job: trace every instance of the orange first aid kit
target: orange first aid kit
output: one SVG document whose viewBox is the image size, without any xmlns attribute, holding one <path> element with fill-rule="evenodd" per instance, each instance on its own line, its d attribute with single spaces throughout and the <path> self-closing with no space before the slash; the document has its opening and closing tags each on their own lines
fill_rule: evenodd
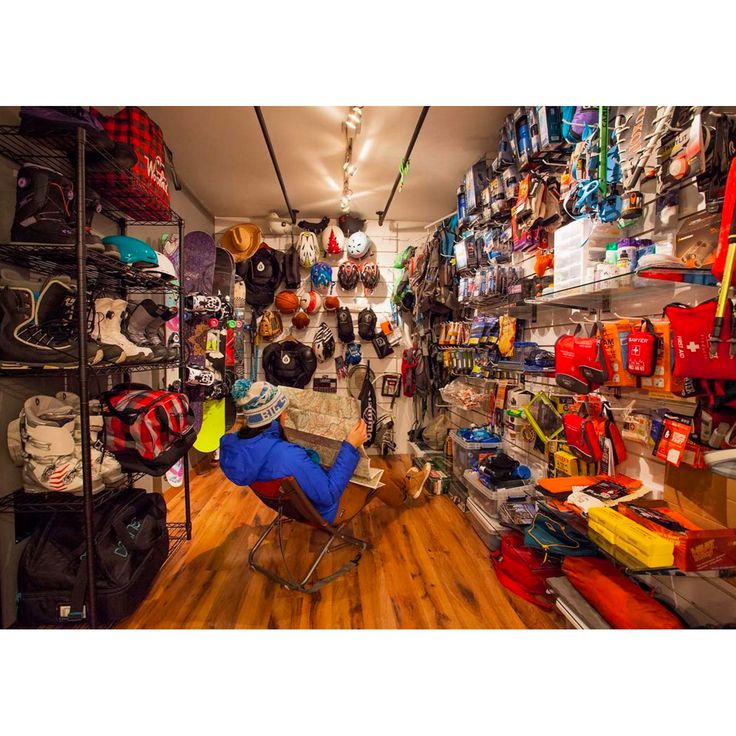
<svg viewBox="0 0 736 736">
<path fill-rule="evenodd" d="M 673 376 L 674 357 L 672 343 L 672 333 L 669 321 L 661 320 L 652 322 L 654 333 L 657 339 L 657 356 L 654 373 L 650 376 L 641 376 L 638 381 L 641 388 L 653 391 L 665 391 L 680 394 L 684 387 L 684 379 Z"/>
<path fill-rule="evenodd" d="M 645 501 L 639 500 L 634 504 L 620 504 L 617 511 L 647 529 L 673 541 L 674 545 L 674 563 L 677 568 L 686 572 L 693 572 L 736 567 L 736 529 L 723 528 L 717 529 L 702 529 L 682 514 L 672 509 L 663 501 Z"/>
<path fill-rule="evenodd" d="M 604 351 L 606 352 L 611 369 L 610 377 L 605 385 L 609 386 L 630 387 L 637 387 L 637 378 L 626 371 L 626 360 L 628 336 L 632 329 L 632 322 L 628 320 L 618 320 L 616 321 L 603 323 L 602 334 Z"/>
</svg>

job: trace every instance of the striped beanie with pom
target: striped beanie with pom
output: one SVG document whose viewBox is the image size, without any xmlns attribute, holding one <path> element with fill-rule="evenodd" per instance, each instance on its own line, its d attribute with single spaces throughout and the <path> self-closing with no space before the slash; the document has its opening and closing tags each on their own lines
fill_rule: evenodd
<svg viewBox="0 0 736 736">
<path fill-rule="evenodd" d="M 288 406 L 288 398 L 279 387 L 266 382 L 252 382 L 248 379 L 239 379 L 233 384 L 231 395 L 244 417 L 247 426 L 254 428 L 261 427 L 269 424 L 279 416 Z"/>
</svg>

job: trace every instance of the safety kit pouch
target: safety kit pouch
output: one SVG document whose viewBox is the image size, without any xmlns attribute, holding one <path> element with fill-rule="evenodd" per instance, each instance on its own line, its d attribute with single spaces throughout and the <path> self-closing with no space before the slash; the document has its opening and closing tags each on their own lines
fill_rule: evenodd
<svg viewBox="0 0 736 736">
<path fill-rule="evenodd" d="M 654 375 L 658 354 L 658 340 L 655 334 L 653 324 L 648 318 L 644 318 L 639 327 L 631 331 L 628 337 L 628 346 L 626 370 L 632 375 L 648 377 Z"/>
<path fill-rule="evenodd" d="M 729 299 L 723 319 L 721 331 L 718 341 L 712 341 L 713 327 L 717 314 L 717 299 L 710 299 L 696 306 L 674 303 L 667 305 L 664 309 L 664 314 L 670 323 L 673 334 L 674 350 L 675 359 L 673 373 L 677 377 L 723 380 L 733 379 L 736 374 L 736 344 L 733 333 L 733 304 Z"/>
<path fill-rule="evenodd" d="M 575 344 L 575 352 L 579 365 L 580 372 L 594 388 L 598 388 L 611 378 L 611 370 L 609 360 L 603 345 L 601 323 L 595 322 L 591 337 L 576 337 Z"/>
<path fill-rule="evenodd" d="M 564 414 L 563 420 L 565 440 L 572 452 L 581 460 L 587 463 L 601 461 L 602 451 L 598 435 L 593 421 L 589 418 L 576 413 Z"/>
<path fill-rule="evenodd" d="M 586 394 L 590 392 L 592 388 L 590 382 L 580 371 L 575 349 L 575 334 L 567 334 L 559 337 L 555 343 L 555 378 L 557 385 L 570 391 L 577 393 Z"/>
</svg>

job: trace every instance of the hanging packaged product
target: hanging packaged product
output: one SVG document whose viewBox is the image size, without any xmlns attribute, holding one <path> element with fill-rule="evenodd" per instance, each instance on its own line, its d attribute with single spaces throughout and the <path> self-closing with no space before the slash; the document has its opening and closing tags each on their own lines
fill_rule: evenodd
<svg viewBox="0 0 736 736">
<path fill-rule="evenodd" d="M 595 323 L 591 337 L 577 337 L 583 326 L 578 324 L 573 334 L 564 335 L 557 339 L 555 346 L 555 357 L 556 381 L 558 385 L 573 392 L 586 394 L 604 384 L 609 378 L 611 374 L 609 359 L 603 347 L 603 340 L 598 336 L 599 330 L 599 323 Z"/>
<path fill-rule="evenodd" d="M 665 391 L 678 394 L 684 389 L 684 379 L 673 374 L 674 356 L 672 329 L 670 322 L 666 320 L 653 321 L 654 334 L 657 338 L 657 358 L 654 372 L 652 376 L 639 376 L 639 386 L 643 389 Z"/>
<path fill-rule="evenodd" d="M 499 319 L 499 331 L 498 346 L 502 357 L 509 357 L 513 354 L 516 331 L 516 318 L 508 315 L 501 315 Z"/>
<path fill-rule="evenodd" d="M 622 387 L 634 387 L 638 384 L 636 377 L 627 372 L 626 365 L 629 348 L 629 340 L 631 333 L 632 321 L 624 319 L 611 322 L 602 323 L 603 345 L 610 365 L 611 373 L 606 385 Z"/>
<path fill-rule="evenodd" d="M 662 460 L 677 467 L 681 464 L 692 428 L 690 422 L 684 418 L 679 418 L 675 416 L 666 416 L 662 426 L 662 430 L 655 448 L 654 454 L 657 458 Z"/>
<path fill-rule="evenodd" d="M 602 454 L 600 438 L 595 423 L 590 417 L 575 413 L 564 414 L 563 423 L 566 443 L 577 458 L 587 463 L 600 461 Z"/>
<path fill-rule="evenodd" d="M 641 321 L 640 326 L 629 333 L 628 338 L 626 371 L 635 376 L 651 376 L 655 373 L 658 351 L 658 342 L 652 322 L 646 318 Z"/>
</svg>

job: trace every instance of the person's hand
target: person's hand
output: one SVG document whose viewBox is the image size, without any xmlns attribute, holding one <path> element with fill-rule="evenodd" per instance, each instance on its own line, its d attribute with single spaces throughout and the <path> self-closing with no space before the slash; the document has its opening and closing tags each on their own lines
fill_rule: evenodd
<svg viewBox="0 0 736 736">
<path fill-rule="evenodd" d="M 346 438 L 347 442 L 357 449 L 367 441 L 367 426 L 364 420 L 360 419 L 353 429 L 349 433 Z"/>
</svg>

